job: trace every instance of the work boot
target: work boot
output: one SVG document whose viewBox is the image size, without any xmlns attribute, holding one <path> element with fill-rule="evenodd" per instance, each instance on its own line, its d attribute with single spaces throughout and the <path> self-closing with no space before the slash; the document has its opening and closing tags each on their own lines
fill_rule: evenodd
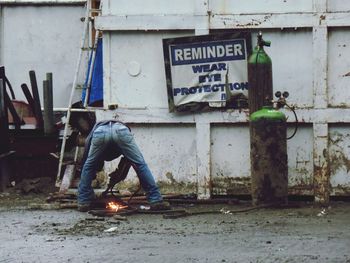
<svg viewBox="0 0 350 263">
<path fill-rule="evenodd" d="M 164 201 L 160 201 L 158 202 L 151 203 L 149 204 L 150 206 L 150 210 L 153 211 L 157 211 L 170 210 L 171 208 L 170 204 L 169 203 L 169 202 Z"/>
<path fill-rule="evenodd" d="M 77 210 L 81 212 L 89 212 L 87 211 L 91 210 L 91 204 L 89 203 L 84 203 L 82 204 L 78 204 Z"/>
<path fill-rule="evenodd" d="M 78 205 L 77 210 L 81 212 L 86 212 L 90 210 L 94 207 L 95 202 L 97 198 L 95 194 L 93 194 L 89 200 L 87 200 L 83 203 L 79 203 L 79 202 L 78 200 Z"/>
</svg>

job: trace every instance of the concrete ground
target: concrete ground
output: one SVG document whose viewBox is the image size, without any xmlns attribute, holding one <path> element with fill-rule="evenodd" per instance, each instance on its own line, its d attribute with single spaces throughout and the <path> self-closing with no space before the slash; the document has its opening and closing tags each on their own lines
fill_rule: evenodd
<svg viewBox="0 0 350 263">
<path fill-rule="evenodd" d="M 235 211 L 249 208 L 249 202 L 233 205 L 222 204 L 212 205 L 183 205 L 175 207 L 191 211 L 218 211 L 223 209 L 224 213 L 196 215 L 174 219 L 165 219 L 162 215 L 140 214 L 129 215 L 125 221 L 118 220 L 111 217 L 99 218 L 71 209 L 53 209 L 49 206 L 45 207 L 45 199 L 41 196 L 11 196 L 0 194 L 0 263 L 9 262 L 148 262 L 156 263 L 177 262 L 306 262 L 350 262 L 350 202 L 335 202 L 325 209 L 315 207 L 310 203 L 296 203 L 301 207 L 279 209 L 267 208 L 235 213 Z"/>
</svg>

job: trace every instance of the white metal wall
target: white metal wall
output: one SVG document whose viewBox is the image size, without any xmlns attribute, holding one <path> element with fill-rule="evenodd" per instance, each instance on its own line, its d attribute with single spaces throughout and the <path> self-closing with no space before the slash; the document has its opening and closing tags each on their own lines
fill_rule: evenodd
<svg viewBox="0 0 350 263">
<path fill-rule="evenodd" d="M 6 70 L 6 74 L 15 90 L 16 98 L 23 100 L 25 98 L 21 90 L 20 85 L 24 83 L 30 84 L 28 71 L 35 70 L 36 73 L 41 101 L 43 104 L 42 86 L 42 82 L 46 77 L 47 72 L 53 72 L 53 87 L 54 99 L 53 103 L 55 108 L 67 108 L 70 93 L 74 76 L 74 72 L 78 55 L 81 37 L 83 28 L 83 24 L 80 20 L 84 15 L 84 1 L 20 1 L 16 0 L 8 1 L 0 1 L 0 65 L 4 65 Z"/>
<path fill-rule="evenodd" d="M 314 195 L 317 202 L 328 202 L 330 194 L 350 195 L 349 153 L 346 145 L 349 144 L 349 124 L 350 120 L 349 97 L 350 71 L 349 52 L 350 2 L 345 0 L 296 0 L 292 1 L 272 0 L 248 0 L 244 1 L 212 0 L 173 1 L 149 0 L 146 6 L 142 0 L 127 1 L 121 0 L 103 0 L 103 16 L 97 19 L 97 26 L 104 31 L 105 107 L 109 104 L 119 104 L 119 109 L 114 112 L 109 111 L 101 112 L 100 118 L 117 116 L 124 121 L 144 125 L 136 132 L 143 148 L 149 149 L 155 146 L 145 138 L 139 138 L 138 134 L 147 134 L 149 125 L 161 135 L 165 124 L 167 128 L 172 127 L 171 137 L 179 133 L 196 144 L 196 164 L 197 190 L 200 198 L 207 198 L 214 194 L 226 194 L 249 193 L 249 183 L 250 163 L 249 159 L 248 112 L 235 110 L 230 111 L 179 115 L 168 113 L 162 46 L 162 38 L 193 35 L 208 34 L 211 30 L 224 29 L 251 29 L 254 43 L 256 34 L 261 29 L 265 39 L 272 40 L 272 46 L 266 49 L 273 62 L 274 90 L 288 91 L 290 95 L 289 102 L 297 106 L 297 113 L 301 122 L 298 133 L 292 140 L 288 141 L 289 187 L 291 193 Z M 167 143 L 169 137 L 157 137 L 157 156 L 150 154 L 152 161 L 151 168 L 155 173 L 158 181 L 164 179 L 166 170 L 176 171 L 176 167 L 185 163 L 185 156 L 193 158 L 186 149 L 181 153 L 174 151 L 171 155 L 173 162 L 168 162 L 165 170 L 159 168 L 163 162 L 162 155 L 172 150 Z M 180 180 L 187 181 L 193 176 L 193 167 L 185 167 L 176 175 Z M 290 125 L 289 132 L 292 133 L 294 118 L 288 113 Z M 139 74 L 136 76 L 129 73 L 136 68 Z M 335 162 L 341 154 L 341 161 Z M 193 129 L 188 130 L 188 125 L 192 125 Z"/>
</svg>

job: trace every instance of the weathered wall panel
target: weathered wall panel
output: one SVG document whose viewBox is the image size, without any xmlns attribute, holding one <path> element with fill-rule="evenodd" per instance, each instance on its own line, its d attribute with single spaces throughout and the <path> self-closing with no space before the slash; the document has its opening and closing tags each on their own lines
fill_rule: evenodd
<svg viewBox="0 0 350 263">
<path fill-rule="evenodd" d="M 106 100 L 105 104 L 117 104 L 121 108 L 143 108 L 147 107 L 156 108 L 164 108 L 168 107 L 167 95 L 164 65 L 162 42 L 162 38 L 171 36 L 163 32 L 153 32 L 145 33 L 141 32 L 135 33 L 112 33 L 105 38 L 105 42 L 110 41 L 108 49 L 106 42 L 104 51 L 105 60 L 110 59 L 111 76 L 105 77 L 105 82 L 110 81 L 110 96 L 106 96 Z M 182 36 L 187 33 L 178 32 L 172 36 Z"/>
<path fill-rule="evenodd" d="M 213 185 L 213 193 L 223 195 L 248 194 L 250 190 L 250 166 L 247 160 L 249 160 L 250 149 L 249 134 L 249 127 L 246 125 L 213 125 L 211 132 L 211 173 Z"/>
<path fill-rule="evenodd" d="M 211 171 L 213 186 L 213 193 L 223 195 L 227 194 L 231 195 L 250 194 L 250 165 L 249 160 L 250 151 L 249 130 L 248 126 L 236 125 L 213 125 L 211 135 Z M 292 139 L 287 141 L 288 161 L 288 175 L 289 193 L 299 195 L 313 195 L 313 147 L 312 143 L 313 135 L 312 127 L 304 125 L 298 128 L 298 132 Z M 290 124 L 288 130 L 288 137 L 294 132 L 294 125 Z"/>
<path fill-rule="evenodd" d="M 329 102 L 330 106 L 335 107 L 350 107 L 350 94 L 349 90 L 350 82 L 350 62 L 348 58 L 350 57 L 350 26 L 345 28 L 331 28 L 329 32 L 329 43 L 328 48 L 329 52 L 328 61 L 328 92 Z"/>
<path fill-rule="evenodd" d="M 278 30 L 266 30 L 262 31 L 264 35 L 264 39 L 271 41 L 271 47 L 265 47 L 265 50 L 271 58 L 273 62 L 272 68 L 273 72 L 273 88 L 274 92 L 279 91 L 287 91 L 290 93 L 289 102 L 298 106 L 298 108 L 308 107 L 312 107 L 313 103 L 312 68 L 312 34 L 311 30 L 303 29 L 293 30 L 295 29 L 290 29 Z M 252 39 L 256 45 L 256 34 L 252 34 Z"/>
<path fill-rule="evenodd" d="M 340 195 L 350 195 L 350 125 L 339 124 L 330 126 L 329 133 L 329 149 L 330 171 L 330 176 L 331 194 L 339 196 Z"/>
<path fill-rule="evenodd" d="M 37 79 L 41 101 L 43 101 L 42 88 L 42 82 L 46 77 L 47 72 L 53 72 L 53 81 L 54 107 L 59 107 L 66 108 L 74 76 L 75 67 L 78 56 L 81 34 L 82 34 L 83 24 L 80 19 L 84 14 L 84 10 L 83 6 L 48 6 L 13 5 L 9 6 L 2 6 L 2 20 L 0 46 L 0 63 L 6 67 L 6 73 L 19 99 L 25 99 L 20 87 L 23 82 L 29 84 L 29 70 L 35 70 L 37 74 Z"/>
<path fill-rule="evenodd" d="M 300 125 L 297 132 L 294 137 L 287 141 L 288 161 L 288 179 L 289 191 L 291 194 L 304 195 L 313 195 L 313 131 L 311 125 Z M 294 125 L 290 124 L 287 132 L 287 136 L 291 136 L 294 131 Z"/>
</svg>

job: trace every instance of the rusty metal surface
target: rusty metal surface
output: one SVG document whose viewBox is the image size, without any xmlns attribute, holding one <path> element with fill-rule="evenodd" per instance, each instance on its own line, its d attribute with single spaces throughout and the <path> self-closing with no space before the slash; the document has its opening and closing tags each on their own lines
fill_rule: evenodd
<svg viewBox="0 0 350 263">
<path fill-rule="evenodd" d="M 333 125 L 330 127 L 329 140 L 329 152 L 330 174 L 330 183 L 331 187 L 330 194 L 337 196 L 350 196 L 350 131 L 350 126 L 345 124 L 340 125 Z"/>
</svg>

